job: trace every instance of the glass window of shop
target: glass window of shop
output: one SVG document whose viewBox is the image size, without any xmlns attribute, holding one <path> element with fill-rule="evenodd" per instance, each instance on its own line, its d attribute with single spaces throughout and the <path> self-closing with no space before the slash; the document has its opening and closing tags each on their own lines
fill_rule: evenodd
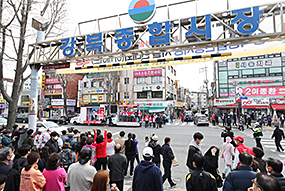
<svg viewBox="0 0 285 191">
<path fill-rule="evenodd" d="M 219 87 L 222 88 L 227 88 L 228 86 L 228 84 L 219 84 Z"/>
<path fill-rule="evenodd" d="M 234 94 L 236 94 L 236 89 L 234 88 L 230 88 L 229 90 L 229 94 L 230 96 Z"/>
<path fill-rule="evenodd" d="M 160 76 L 153 76 L 152 79 L 152 83 L 157 83 L 162 82 L 162 77 Z"/>
<path fill-rule="evenodd" d="M 266 76 L 266 72 L 265 68 L 260 68 L 262 69 L 254 69 L 254 77 L 265 77 Z"/>
<path fill-rule="evenodd" d="M 147 97 L 147 92 L 137 92 L 137 99 L 146 99 Z"/>
<path fill-rule="evenodd" d="M 227 67 L 219 67 L 219 71 L 227 71 Z"/>
<path fill-rule="evenodd" d="M 147 77 L 138 77 L 137 79 L 137 83 L 140 84 L 146 84 L 147 82 Z"/>
<path fill-rule="evenodd" d="M 269 76 L 282 76 L 282 74 L 281 67 L 277 67 L 273 68 L 269 68 Z"/>
<path fill-rule="evenodd" d="M 161 91 L 154 91 L 156 92 L 152 92 L 152 98 L 162 98 L 163 92 Z"/>
<path fill-rule="evenodd" d="M 244 78 L 248 78 L 253 77 L 253 70 L 251 69 L 247 70 L 242 70 L 242 77 Z"/>
<path fill-rule="evenodd" d="M 234 70 L 236 71 L 228 71 L 228 78 L 230 79 L 234 78 L 238 78 L 239 77 L 238 70 Z"/>
<path fill-rule="evenodd" d="M 227 83 L 228 75 L 227 76 L 227 71 L 223 71 L 225 72 L 219 72 L 219 83 Z"/>
</svg>

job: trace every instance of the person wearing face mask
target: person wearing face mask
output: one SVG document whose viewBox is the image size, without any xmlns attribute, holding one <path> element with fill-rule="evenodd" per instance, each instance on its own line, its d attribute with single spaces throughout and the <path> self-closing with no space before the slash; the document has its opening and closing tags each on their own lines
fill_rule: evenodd
<svg viewBox="0 0 285 191">
<path fill-rule="evenodd" d="M 248 191 L 281 191 L 281 189 L 280 185 L 276 179 L 272 176 L 266 175 L 268 174 L 259 173 L 255 176 L 257 177 L 252 181 L 252 187 L 248 188 Z"/>
<path fill-rule="evenodd" d="M 13 158 L 14 154 L 11 148 L 7 147 L 0 149 L 0 175 L 3 175 L 7 176 L 7 180 L 6 184 L 4 188 L 4 191 L 10 191 L 19 190 L 20 178 L 20 173 L 17 171 L 13 169 L 8 165 L 9 161 Z"/>
<path fill-rule="evenodd" d="M 268 158 L 267 162 L 266 160 L 266 168 L 269 173 L 274 177 L 276 178 L 279 183 L 281 187 L 281 191 L 285 191 L 285 178 L 281 173 L 283 169 L 283 164 L 280 160 L 271 158 Z"/>
<path fill-rule="evenodd" d="M 4 135 L 1 140 L 1 144 L 6 147 L 9 146 L 13 145 L 12 144 L 16 139 L 16 137 L 12 137 L 14 138 L 10 137 L 12 136 L 12 131 L 8 130 L 5 130 L 3 133 Z"/>
<path fill-rule="evenodd" d="M 50 138 L 51 137 L 45 145 L 46 146 L 50 148 L 52 154 L 53 153 L 55 152 L 58 153 L 60 152 L 60 149 L 57 141 L 58 139 L 58 134 L 57 132 L 53 132 L 50 134 Z"/>
</svg>

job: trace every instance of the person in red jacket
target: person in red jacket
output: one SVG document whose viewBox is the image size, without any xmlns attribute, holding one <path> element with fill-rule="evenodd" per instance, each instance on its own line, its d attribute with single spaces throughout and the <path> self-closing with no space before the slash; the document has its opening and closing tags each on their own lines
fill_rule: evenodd
<svg viewBox="0 0 285 191">
<path fill-rule="evenodd" d="M 109 126 L 105 126 L 104 137 L 104 139 L 102 135 L 99 135 L 97 138 L 97 131 L 95 131 L 94 140 L 94 141 L 93 145 L 96 146 L 96 150 L 97 160 L 95 163 L 95 167 L 97 171 L 101 170 L 106 170 L 107 168 L 107 154 L 106 150 L 107 144 L 107 130 Z M 103 166 L 103 169 L 102 168 Z"/>
<path fill-rule="evenodd" d="M 239 165 L 239 154 L 245 152 L 249 153 L 250 151 L 248 147 L 247 147 L 243 144 L 244 140 L 245 139 L 241 136 L 238 136 L 233 138 L 236 142 L 236 144 L 237 146 L 234 151 L 235 153 L 235 155 L 233 167 L 234 169 L 238 167 Z"/>
<path fill-rule="evenodd" d="M 184 115 L 182 113 L 181 117 L 181 121 L 183 124 L 184 120 Z"/>
</svg>

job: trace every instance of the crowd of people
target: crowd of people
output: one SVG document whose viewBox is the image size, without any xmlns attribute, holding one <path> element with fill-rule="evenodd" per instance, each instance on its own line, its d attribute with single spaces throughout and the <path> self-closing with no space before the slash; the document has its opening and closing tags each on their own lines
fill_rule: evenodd
<svg viewBox="0 0 285 191">
<path fill-rule="evenodd" d="M 163 184 L 167 180 L 171 188 L 178 184 L 172 180 L 172 168 L 178 164 L 172 148 L 170 137 L 165 137 L 163 146 L 158 143 L 159 137 L 155 134 L 145 137 L 143 151 L 139 154 L 138 141 L 135 134 L 121 131 L 118 137 L 114 139 L 112 133 L 107 131 L 108 125 L 102 133 L 98 128 L 88 132 L 80 132 L 76 129 L 70 128 L 60 134 L 39 128 L 34 133 L 32 129 L 15 125 L 12 131 L 4 130 L 0 149 L 0 190 L 9 191 L 51 190 L 58 191 L 68 190 L 73 191 L 106 191 L 108 187 L 114 191 L 124 191 L 124 179 L 128 177 L 132 178 L 132 191 L 163 191 Z M 244 143 L 244 138 L 240 136 L 235 137 L 229 126 L 220 134 L 224 141 L 221 148 L 214 145 L 210 146 L 203 155 L 200 145 L 204 137 L 203 133 L 195 132 L 189 146 L 186 162 L 189 172 L 185 179 L 187 191 L 204 191 L 217 190 L 221 188 L 226 191 L 231 190 L 274 191 L 285 190 L 285 179 L 282 174 L 283 164 L 280 160 L 272 158 L 263 159 L 264 153 L 259 137 L 261 132 L 254 129 L 261 129 L 256 122 L 253 130 L 256 140 L 256 147 L 248 148 Z M 285 138 L 283 132 L 277 124 L 271 138 L 275 138 L 277 149 L 283 151 L 280 141 Z M 220 175 L 219 169 L 219 158 L 224 159 L 225 167 Z M 27 136 L 20 142 L 20 138 L 26 132 Z"/>
</svg>

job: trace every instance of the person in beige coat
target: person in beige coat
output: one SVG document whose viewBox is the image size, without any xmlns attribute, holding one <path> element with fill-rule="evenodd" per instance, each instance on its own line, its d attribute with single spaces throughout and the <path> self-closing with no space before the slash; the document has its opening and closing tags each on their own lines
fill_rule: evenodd
<svg viewBox="0 0 285 191">
<path fill-rule="evenodd" d="M 121 136 L 115 139 L 115 144 L 120 144 L 121 145 L 121 149 L 120 153 L 125 155 L 125 141 L 124 137 L 125 133 L 126 132 L 122 131 L 118 134 Z"/>
<path fill-rule="evenodd" d="M 223 142 L 222 151 L 221 157 L 224 158 L 225 166 L 224 173 L 223 171 L 222 175 L 224 179 L 226 178 L 226 174 L 229 169 L 230 169 L 231 172 L 232 167 L 233 157 L 235 156 L 234 149 L 233 145 L 230 142 L 233 140 L 229 137 L 226 137 L 226 141 L 224 144 Z"/>
</svg>

